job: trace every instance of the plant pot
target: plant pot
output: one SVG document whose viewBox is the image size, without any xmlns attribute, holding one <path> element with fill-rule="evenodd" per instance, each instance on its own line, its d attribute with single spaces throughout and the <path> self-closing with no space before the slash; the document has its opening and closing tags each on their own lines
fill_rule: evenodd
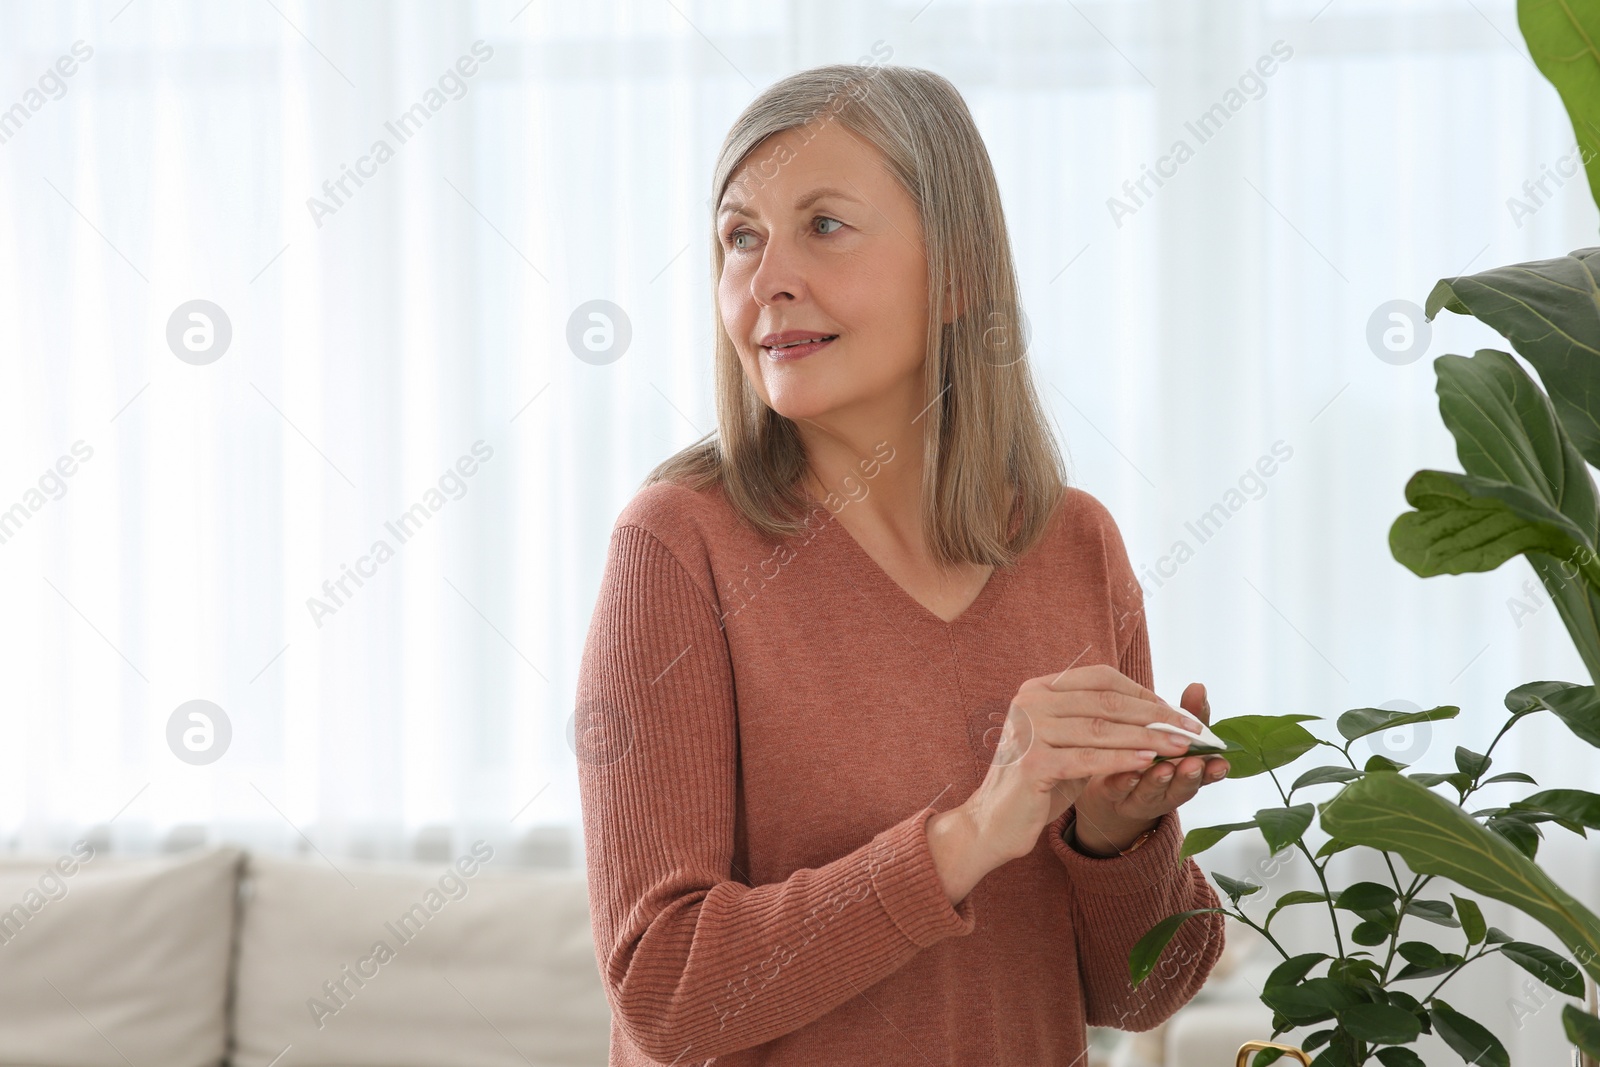
<svg viewBox="0 0 1600 1067">
<path fill-rule="evenodd" d="M 1303 1067 L 1309 1067 L 1310 1057 L 1298 1047 L 1289 1045 L 1263 1041 L 1249 1041 L 1240 1046 L 1237 1054 L 1235 1067 L 1248 1067 L 1251 1054 L 1257 1051 L 1274 1049 L 1282 1051 L 1286 1057 L 1295 1057 Z"/>
</svg>

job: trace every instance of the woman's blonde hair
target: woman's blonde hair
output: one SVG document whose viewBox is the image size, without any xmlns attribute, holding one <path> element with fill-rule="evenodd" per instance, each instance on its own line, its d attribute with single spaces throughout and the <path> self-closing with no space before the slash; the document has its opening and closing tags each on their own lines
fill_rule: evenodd
<svg viewBox="0 0 1600 1067">
<path fill-rule="evenodd" d="M 927 257 L 930 305 L 924 422 L 923 527 L 932 555 L 942 563 L 1011 564 L 1040 538 L 1066 484 L 1065 468 L 1035 390 L 1027 363 L 1016 274 L 993 166 L 966 103 L 949 80 L 925 69 L 840 63 L 798 72 L 765 89 L 736 119 L 719 153 L 712 181 L 711 269 L 718 429 L 655 467 L 643 484 L 669 480 L 698 490 L 720 482 L 732 506 L 751 526 L 776 541 L 806 529 L 807 499 L 801 481 L 807 459 L 794 422 L 768 407 L 751 388 L 723 323 L 716 294 L 725 258 L 714 216 L 730 179 L 757 145 L 773 134 L 836 122 L 879 149 L 893 174 L 917 203 Z M 781 152 L 753 166 L 757 182 L 782 165 Z M 945 304 L 958 294 L 953 322 L 943 322 Z M 1015 532 L 1007 537 L 1014 506 L 1022 513 Z"/>
</svg>

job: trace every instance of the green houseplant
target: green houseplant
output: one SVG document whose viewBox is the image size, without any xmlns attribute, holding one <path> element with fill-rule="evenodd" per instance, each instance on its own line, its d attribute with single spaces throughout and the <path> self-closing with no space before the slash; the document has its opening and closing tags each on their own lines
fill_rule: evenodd
<svg viewBox="0 0 1600 1067">
<path fill-rule="evenodd" d="M 1584 996 L 1584 973 L 1600 981 L 1600 917 L 1554 883 L 1535 861 L 1546 822 L 1582 835 L 1600 825 L 1600 794 L 1569 788 L 1539 789 L 1511 803 L 1468 808 L 1480 788 L 1493 784 L 1539 785 L 1521 770 L 1491 774 L 1494 749 L 1509 730 L 1529 715 L 1550 712 L 1583 742 L 1600 745 L 1600 503 L 1589 465 L 1600 466 L 1600 248 L 1584 248 L 1565 256 L 1440 280 L 1426 301 L 1429 320 L 1444 310 L 1477 318 L 1500 334 L 1536 370 L 1543 389 L 1508 352 L 1491 349 L 1434 360 L 1441 417 L 1455 439 L 1462 472 L 1419 470 L 1404 487 L 1408 510 L 1390 528 L 1391 555 L 1420 577 L 1490 571 L 1518 556 L 1526 558 L 1555 604 L 1592 682 L 1535 681 L 1505 695 L 1506 719 L 1484 753 L 1455 749 L 1454 770 L 1419 772 L 1376 754 L 1359 767 L 1349 751 L 1356 740 L 1389 727 L 1454 718 L 1460 709 L 1448 706 L 1410 712 L 1363 708 L 1341 713 L 1334 724 L 1342 743 L 1319 737 L 1305 726 L 1316 715 L 1240 716 L 1212 726 L 1230 745 L 1231 778 L 1270 774 L 1282 801 L 1245 821 L 1189 831 L 1183 854 L 1199 854 L 1233 832 L 1257 829 L 1275 855 L 1290 848 L 1307 859 L 1321 889 L 1283 892 L 1259 923 L 1240 904 L 1266 890 L 1257 883 L 1213 873 L 1229 904 L 1216 909 L 1260 931 L 1283 959 L 1268 979 L 1261 1000 L 1274 1011 L 1274 1035 L 1322 1023 L 1305 1041 L 1317 1064 L 1417 1067 L 1423 1062 L 1409 1045 L 1431 1031 L 1472 1064 L 1509 1067 L 1507 1049 L 1493 1033 L 1440 998 L 1439 990 L 1466 966 L 1488 954 L 1504 955 L 1565 996 Z M 1519 0 L 1519 23 L 1537 65 L 1557 88 L 1573 122 L 1594 200 L 1600 199 L 1600 9 L 1544 0 Z M 1439 879 L 1508 904 L 1542 923 L 1569 949 L 1573 959 L 1488 927 L 1474 897 L 1428 889 Z M 1295 905 L 1327 909 L 1333 950 L 1293 953 L 1271 933 L 1272 919 Z M 1360 847 L 1380 852 L 1390 879 L 1332 885 L 1327 866 L 1338 852 Z M 1153 926 L 1129 955 L 1134 984 L 1146 979 L 1188 911 Z M 1600 1056 L 1600 1020 L 1568 1004 L 1561 1014 L 1567 1037 L 1588 1056 Z M 1460 930 L 1459 952 L 1405 937 L 1407 924 L 1421 921 Z M 1284 786 L 1290 765 L 1327 748 L 1339 753 L 1339 762 L 1317 761 Z M 1295 795 L 1320 787 L 1338 791 L 1320 805 Z M 1318 818 L 1325 839 L 1313 850 L 1304 837 Z M 1282 1053 L 1267 1051 L 1253 1062 L 1268 1063 Z"/>
</svg>

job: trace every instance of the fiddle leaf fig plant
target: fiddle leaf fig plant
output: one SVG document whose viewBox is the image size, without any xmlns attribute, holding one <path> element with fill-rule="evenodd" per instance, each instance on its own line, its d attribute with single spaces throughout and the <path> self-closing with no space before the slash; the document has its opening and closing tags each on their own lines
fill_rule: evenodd
<svg viewBox="0 0 1600 1067">
<path fill-rule="evenodd" d="M 1509 1066 L 1509 1054 L 1498 1036 L 1442 999 L 1441 988 L 1472 962 L 1498 953 L 1566 997 L 1584 997 L 1584 973 L 1600 981 L 1600 917 L 1555 883 L 1535 861 L 1547 823 L 1582 836 L 1600 827 L 1600 795 L 1577 788 L 1545 788 L 1524 770 L 1496 770 L 1494 752 L 1509 730 L 1530 715 L 1548 711 L 1581 741 L 1600 748 L 1600 695 L 1593 684 L 1537 680 L 1514 688 L 1503 698 L 1507 716 L 1483 753 L 1457 746 L 1451 769 L 1422 771 L 1375 754 L 1359 765 L 1351 748 L 1362 737 L 1395 727 L 1454 719 L 1456 705 L 1409 712 L 1360 707 L 1338 715 L 1330 740 L 1314 715 L 1244 716 L 1218 721 L 1211 728 L 1229 744 L 1230 779 L 1269 775 L 1282 802 L 1245 821 L 1193 829 L 1185 836 L 1183 856 L 1198 855 L 1233 833 L 1256 830 L 1274 855 L 1290 849 L 1307 861 L 1320 889 L 1284 891 L 1259 920 L 1244 910 L 1268 890 L 1246 879 L 1213 873 L 1229 905 L 1215 909 L 1259 931 L 1283 959 L 1264 984 L 1262 1000 L 1273 1012 L 1274 1035 L 1321 1023 L 1303 1045 L 1321 1067 L 1355 1067 L 1375 1059 L 1386 1067 L 1417 1067 L 1423 1062 L 1409 1046 L 1431 1032 L 1471 1064 Z M 1539 371 L 1548 395 L 1510 354 L 1493 349 L 1435 359 L 1440 414 L 1456 441 L 1462 472 L 1419 470 L 1404 487 L 1409 510 L 1394 521 L 1389 538 L 1393 558 L 1421 577 L 1490 571 L 1521 555 L 1541 577 L 1593 679 L 1600 675 L 1600 504 L 1588 463 L 1600 463 L 1600 248 L 1438 282 L 1426 309 L 1474 315 L 1495 328 Z M 1467 893 L 1503 901 L 1541 923 L 1568 949 L 1572 958 L 1486 925 L 1478 900 Z M 1327 911 L 1330 937 L 1313 952 L 1283 945 L 1271 926 L 1284 909 L 1310 905 Z M 1134 984 L 1145 980 L 1182 922 L 1194 912 L 1168 919 L 1148 932 L 1129 956 Z M 1379 852 L 1389 880 L 1342 882 L 1328 870 L 1336 855 L 1354 847 Z M 1600 1021 L 1568 1004 L 1562 1019 L 1569 1040 L 1589 1054 L 1600 1054 Z M 1459 930 L 1460 943 L 1449 951 L 1408 934 L 1419 921 Z M 1476 807 L 1480 789 L 1508 784 L 1534 787 L 1520 799 Z M 1307 795 L 1332 788 L 1337 792 L 1319 805 Z M 1268 1049 L 1257 1054 L 1258 1066 L 1282 1055 Z M 1442 878 L 1451 888 L 1425 895 Z M 1323 840 L 1307 841 L 1315 822 Z"/>
<path fill-rule="evenodd" d="M 1551 596 L 1592 684 L 1547 680 L 1519 685 L 1504 696 L 1507 717 L 1483 753 L 1456 746 L 1453 769 L 1418 771 L 1377 754 L 1358 767 L 1350 746 L 1361 738 L 1392 727 L 1455 718 L 1455 705 L 1408 713 L 1361 707 L 1340 714 L 1333 726 L 1343 743 L 1317 735 L 1311 715 L 1239 716 L 1211 726 L 1229 745 L 1230 779 L 1269 774 L 1282 801 L 1245 821 L 1193 829 L 1184 837 L 1183 856 L 1198 855 L 1233 833 L 1256 830 L 1273 854 L 1306 858 L 1320 889 L 1283 891 L 1258 921 L 1244 910 L 1268 892 L 1260 883 L 1212 872 L 1229 905 L 1174 915 L 1150 929 L 1129 953 L 1133 984 L 1144 982 L 1180 926 L 1192 915 L 1219 911 L 1259 931 L 1283 959 L 1267 978 L 1261 999 L 1273 1012 L 1273 1035 L 1320 1024 L 1303 1042 L 1317 1067 L 1423 1067 L 1412 1043 L 1433 1033 L 1471 1065 L 1510 1067 L 1506 1047 L 1487 1027 L 1452 1007 L 1438 993 L 1463 968 L 1488 955 L 1501 955 L 1566 997 L 1581 998 L 1600 976 L 1600 917 L 1552 880 L 1536 861 L 1546 823 L 1581 836 L 1600 827 L 1600 795 L 1577 788 L 1544 788 L 1525 770 L 1492 771 L 1495 749 L 1517 722 L 1548 711 L 1578 740 L 1600 748 L 1600 497 L 1589 468 L 1600 465 L 1600 247 L 1439 281 L 1425 301 L 1429 320 L 1443 311 L 1475 317 L 1500 334 L 1539 375 L 1537 383 L 1510 353 L 1492 348 L 1434 359 L 1440 415 L 1454 439 L 1462 472 L 1419 470 L 1405 485 L 1406 512 L 1393 522 L 1388 540 L 1393 558 L 1422 578 L 1490 571 L 1523 556 Z M 1569 114 L 1594 199 L 1600 205 L 1600 7 L 1549 0 L 1518 0 L 1518 20 L 1535 64 L 1557 89 Z M 1479 901 L 1457 889 L 1504 902 L 1545 926 L 1574 958 L 1487 926 Z M 1287 907 L 1325 908 L 1331 937 L 1310 951 L 1292 951 L 1273 933 L 1272 923 Z M 1379 853 L 1389 880 L 1342 882 L 1328 870 L 1338 853 L 1360 848 Z M 1593 1062 L 1600 1057 L 1600 1019 L 1568 1003 L 1561 1014 L 1565 1036 Z M 1476 807 L 1479 790 L 1504 784 L 1535 787 L 1519 800 Z M 1408 935 L 1418 921 L 1459 931 L 1449 950 Z M 1328 747 L 1339 756 L 1303 770 L 1284 788 L 1291 765 Z M 1331 789 L 1332 798 L 1316 804 L 1303 791 Z M 1270 1063 L 1283 1053 L 1263 1049 L 1253 1063 Z M 1306 839 L 1315 823 L 1322 839 L 1315 847 Z"/>
</svg>

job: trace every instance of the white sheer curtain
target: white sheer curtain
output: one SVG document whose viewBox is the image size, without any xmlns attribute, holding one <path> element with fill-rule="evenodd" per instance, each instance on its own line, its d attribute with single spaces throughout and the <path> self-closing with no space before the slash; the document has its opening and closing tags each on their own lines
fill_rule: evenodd
<svg viewBox="0 0 1600 1067">
<path fill-rule="evenodd" d="M 1520 560 L 1490 575 L 1419 580 L 1390 559 L 1385 538 L 1413 469 L 1458 466 L 1435 405 L 1431 358 L 1500 342 L 1472 320 L 1443 316 L 1419 359 L 1395 366 L 1367 347 L 1368 318 L 1387 300 L 1422 301 L 1436 278 L 1592 245 L 1597 215 L 1579 176 L 1524 218 L 1508 209 L 1573 143 L 1559 99 L 1523 53 L 1511 0 L 975 3 L 352 3 L 110 1 L 0 8 L 0 274 L 0 508 L 24 507 L 0 548 L 0 831 L 14 848 L 48 847 L 88 832 L 126 852 L 220 838 L 328 854 L 426 854 L 483 835 L 535 860 L 574 859 L 577 795 L 569 728 L 575 671 L 612 521 L 650 466 L 709 428 L 708 172 L 731 119 L 761 87 L 795 69 L 892 50 L 892 62 L 940 70 L 968 97 L 999 173 L 1031 318 L 1033 364 L 1080 483 L 1108 504 L 1146 581 L 1157 687 L 1172 700 L 1191 679 L 1207 682 L 1215 714 L 1337 711 L 1396 700 L 1462 706 L 1461 721 L 1436 728 L 1421 763 L 1447 767 L 1455 743 L 1481 748 L 1499 724 L 1503 692 L 1533 678 L 1585 679 L 1554 609 L 1523 590 L 1532 573 Z M 1557 786 L 1592 779 L 1593 753 L 1535 717 L 1502 744 L 1503 760 Z M 199 698 L 223 708 L 232 732 L 223 757 L 198 766 L 176 758 L 166 736 L 175 708 Z M 595 299 L 623 309 L 632 343 L 614 363 L 579 360 L 566 340 L 574 312 Z M 220 307 L 232 329 L 221 358 L 195 366 L 168 345 L 169 318 L 194 299 Z M 1272 799 L 1256 781 L 1214 788 L 1185 811 L 1190 826 L 1237 817 Z M 1587 852 L 1553 839 L 1575 889 L 1594 886 Z M 1187 527 L 1221 501 L 1230 515 L 1202 541 Z M 385 526 L 423 504 L 404 542 Z M 1272 475 L 1239 484 L 1267 456 Z"/>
</svg>

